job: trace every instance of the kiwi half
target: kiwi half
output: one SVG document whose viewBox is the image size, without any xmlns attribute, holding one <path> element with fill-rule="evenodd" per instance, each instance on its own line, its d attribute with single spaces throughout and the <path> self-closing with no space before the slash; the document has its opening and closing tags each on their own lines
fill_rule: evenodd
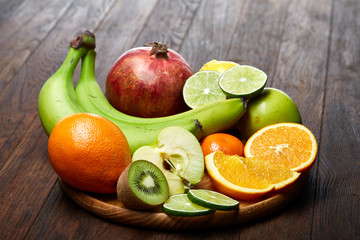
<svg viewBox="0 0 360 240">
<path fill-rule="evenodd" d="M 118 180 L 117 187 L 117 194 L 118 198 L 124 205 L 126 207 L 130 209 L 141 210 L 145 210 L 154 208 L 162 204 L 169 196 L 169 188 L 168 183 L 164 175 L 160 169 L 154 164 L 148 161 L 144 160 L 138 160 L 131 163 L 122 173 Z"/>
</svg>

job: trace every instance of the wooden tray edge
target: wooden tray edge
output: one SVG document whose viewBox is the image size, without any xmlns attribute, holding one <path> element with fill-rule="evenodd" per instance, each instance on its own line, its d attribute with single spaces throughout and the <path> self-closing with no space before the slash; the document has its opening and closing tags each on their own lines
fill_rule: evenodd
<svg viewBox="0 0 360 240">
<path fill-rule="evenodd" d="M 210 215 L 195 217 L 174 217 L 161 212 L 154 212 L 136 211 L 102 201 L 84 192 L 73 188 L 65 183 L 61 179 L 59 182 L 63 190 L 69 198 L 82 208 L 95 215 L 110 221 L 133 227 L 141 227 L 149 229 L 168 230 L 183 230 L 219 228 L 248 223 L 264 218 L 282 209 L 294 200 L 300 193 L 306 184 L 308 177 L 308 173 L 299 177 L 299 179 L 286 191 L 270 197 L 258 202 L 243 206 L 241 205 L 238 211 L 217 211 Z"/>
</svg>

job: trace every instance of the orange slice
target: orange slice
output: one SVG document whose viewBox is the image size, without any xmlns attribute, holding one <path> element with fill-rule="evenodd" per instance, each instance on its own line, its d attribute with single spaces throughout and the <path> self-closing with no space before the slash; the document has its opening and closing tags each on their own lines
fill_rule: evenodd
<svg viewBox="0 0 360 240">
<path fill-rule="evenodd" d="M 245 157 L 258 157 L 265 158 L 275 163 L 282 164 L 292 170 L 299 172 L 306 172 L 311 168 L 315 160 L 317 152 L 317 143 L 315 137 L 311 131 L 303 125 L 295 123 L 279 123 L 267 126 L 259 130 L 251 136 L 245 144 L 244 153 Z"/>
<path fill-rule="evenodd" d="M 274 190 L 279 190 L 293 183 L 301 175 L 286 168 L 285 166 L 277 164 L 273 164 L 265 159 L 257 158 L 244 158 L 237 155 L 227 155 L 219 151 L 209 154 L 205 156 L 205 165 L 210 178 L 214 187 L 220 192 L 238 200 L 252 200 L 261 197 Z"/>
</svg>

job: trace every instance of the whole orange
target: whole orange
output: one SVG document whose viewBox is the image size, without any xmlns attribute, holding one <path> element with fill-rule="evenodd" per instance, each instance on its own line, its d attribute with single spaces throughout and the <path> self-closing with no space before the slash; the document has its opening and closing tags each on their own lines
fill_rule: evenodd
<svg viewBox="0 0 360 240">
<path fill-rule="evenodd" d="M 131 162 L 131 155 L 129 145 L 125 136 L 121 130 L 111 121 L 103 117 L 94 114 L 84 113 L 78 113 L 66 117 L 62 119 L 56 124 L 51 133 L 48 142 L 48 153 L 51 164 L 58 176 L 66 183 L 77 189 L 90 192 L 101 193 L 111 193 L 116 191 L 116 184 L 119 177 L 122 172 Z"/>
<path fill-rule="evenodd" d="M 236 154 L 240 156 L 244 156 L 244 145 L 240 139 L 230 134 L 224 133 L 215 133 L 209 135 L 202 140 L 201 145 L 203 152 L 204 156 L 216 151 L 221 151 L 227 155 L 234 155 Z"/>
</svg>

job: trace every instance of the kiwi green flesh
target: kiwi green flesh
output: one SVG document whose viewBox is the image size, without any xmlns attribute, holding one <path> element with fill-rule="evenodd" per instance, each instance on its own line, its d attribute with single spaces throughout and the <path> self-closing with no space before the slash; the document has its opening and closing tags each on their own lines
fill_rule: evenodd
<svg viewBox="0 0 360 240">
<path fill-rule="evenodd" d="M 160 205 L 169 197 L 169 189 L 167 181 L 163 173 L 157 166 L 150 162 L 145 160 L 139 160 L 130 164 L 124 171 L 121 175 L 118 181 L 117 188 L 117 192 L 119 200 L 127 207 L 131 209 L 135 209 L 142 210 L 150 209 Z"/>
</svg>

